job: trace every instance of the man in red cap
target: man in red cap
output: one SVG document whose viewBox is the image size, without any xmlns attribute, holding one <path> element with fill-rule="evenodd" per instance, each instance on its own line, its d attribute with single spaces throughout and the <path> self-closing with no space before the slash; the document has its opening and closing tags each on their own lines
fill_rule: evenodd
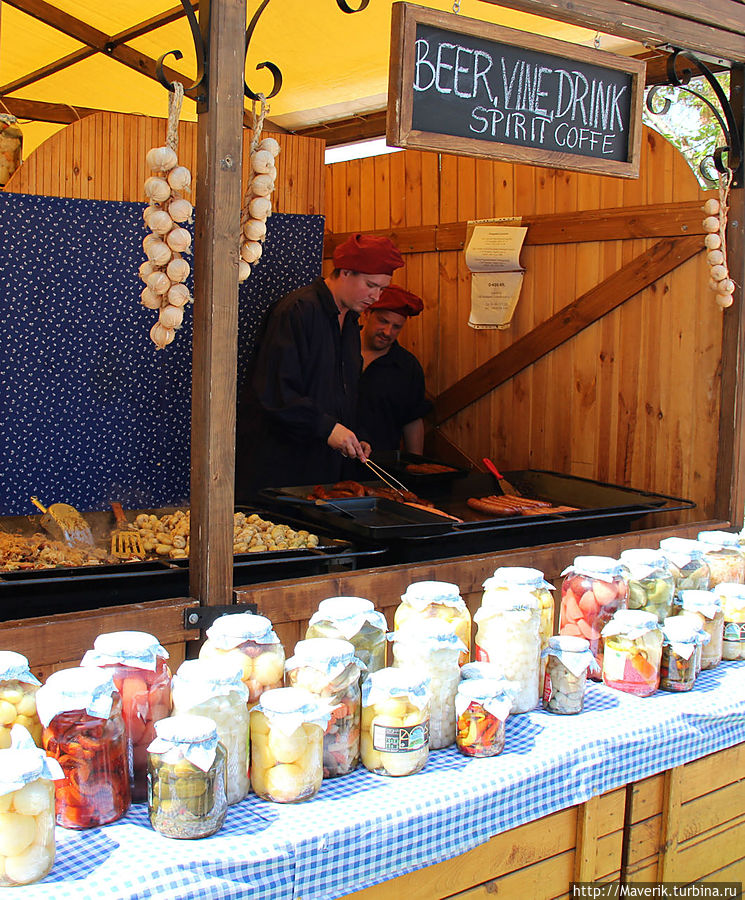
<svg viewBox="0 0 745 900">
<path fill-rule="evenodd" d="M 360 433 L 367 438 L 375 451 L 394 451 L 400 449 L 402 438 L 405 451 L 418 454 L 423 452 L 424 430 L 423 417 L 431 407 L 425 396 L 424 372 L 416 357 L 398 344 L 397 338 L 408 317 L 419 315 L 423 308 L 423 302 L 418 296 L 398 286 L 389 286 L 382 291 L 379 299 L 363 313 L 361 335 L 363 373 L 360 379 L 358 402 L 358 421 Z"/>
<path fill-rule="evenodd" d="M 263 487 L 337 482 L 349 473 L 345 459 L 367 460 L 371 447 L 355 433 L 357 390 L 362 365 L 358 315 L 378 300 L 382 290 L 389 285 L 393 271 L 404 264 L 401 254 L 387 237 L 355 234 L 336 247 L 333 254 L 334 268 L 329 275 L 280 299 L 268 312 L 253 371 L 240 405 L 237 434 L 236 497 L 239 502 L 252 498 Z"/>
</svg>

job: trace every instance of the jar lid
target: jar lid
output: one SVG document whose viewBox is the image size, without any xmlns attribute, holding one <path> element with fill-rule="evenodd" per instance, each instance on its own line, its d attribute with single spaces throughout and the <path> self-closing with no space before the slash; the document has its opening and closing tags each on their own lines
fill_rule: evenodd
<svg viewBox="0 0 745 900">
<path fill-rule="evenodd" d="M 721 582 L 717 586 L 710 591 L 724 601 L 731 600 L 736 600 L 745 601 L 745 585 L 738 583 Z"/>
<path fill-rule="evenodd" d="M 206 773 L 211 768 L 217 752 L 218 736 L 215 722 L 208 717 L 189 714 L 177 714 L 154 722 L 156 737 L 148 746 L 148 752 L 160 755 L 170 765 L 185 759 Z"/>
<path fill-rule="evenodd" d="M 453 606 L 464 605 L 459 588 L 456 584 L 440 581 L 423 581 L 410 584 L 400 599 L 406 603 L 420 609 L 430 604 L 435 603 Z"/>
<path fill-rule="evenodd" d="M 374 611 L 374 604 L 368 599 L 355 596 L 335 596 L 320 601 L 318 607 L 318 611 L 333 617 L 339 616 L 354 615 L 370 611 Z"/>
<path fill-rule="evenodd" d="M 274 631 L 271 622 L 267 617 L 250 613 L 231 613 L 218 617 L 206 632 L 207 637 L 218 649 L 230 650 L 249 640 L 259 644 L 278 644 L 279 640 Z"/>
<path fill-rule="evenodd" d="M 261 712 L 268 718 L 272 726 L 289 735 L 303 724 L 316 724 L 325 730 L 331 715 L 332 708 L 326 700 L 300 687 L 286 687 L 271 689 L 263 692 L 252 712 Z"/>
<path fill-rule="evenodd" d="M 308 625 L 314 625 L 323 621 L 331 621 L 348 640 L 361 631 L 363 627 L 367 624 L 383 632 L 387 629 L 387 623 L 384 615 L 376 610 L 372 602 L 364 598 L 340 596 L 323 599 L 319 604 L 318 609 L 311 617 Z"/>
<path fill-rule="evenodd" d="M 59 762 L 55 759 L 47 756 L 44 750 L 36 746 L 29 732 L 24 726 L 14 725 L 11 729 L 11 747 L 0 751 L 0 796 L 19 790 L 29 783 L 41 778 L 48 780 L 60 780 L 65 777 Z"/>
<path fill-rule="evenodd" d="M 673 536 L 660 540 L 659 545 L 661 550 L 676 553 L 687 553 L 691 554 L 702 555 L 703 551 L 699 541 L 692 539 L 676 537 Z"/>
<path fill-rule="evenodd" d="M 652 569 L 656 568 L 663 569 L 667 569 L 667 562 L 665 558 L 659 550 L 643 548 L 633 548 L 622 551 L 620 555 L 620 561 L 633 567 L 647 568 Z"/>
<path fill-rule="evenodd" d="M 248 700 L 248 690 L 242 679 L 242 664 L 232 656 L 221 656 L 210 658 L 201 658 L 183 661 L 172 680 L 172 690 L 174 697 L 180 700 L 183 691 L 185 701 L 190 705 L 198 705 L 216 696 L 220 697 L 234 692 L 239 694 L 241 698 Z"/>
<path fill-rule="evenodd" d="M 570 573 L 582 574 L 600 580 L 607 580 L 608 578 L 621 577 L 624 573 L 624 568 L 621 562 L 615 558 L 600 556 L 581 556 L 575 558 L 572 564 L 561 573 L 563 575 Z"/>
<path fill-rule="evenodd" d="M 679 600 L 681 605 L 684 610 L 701 614 L 708 618 L 713 619 L 721 609 L 721 601 L 716 592 L 690 589 L 679 591 Z"/>
<path fill-rule="evenodd" d="M 37 712 L 41 723 L 45 728 L 56 715 L 63 712 L 77 710 L 85 710 L 90 716 L 105 719 L 110 715 L 114 697 L 117 693 L 110 670 L 88 667 L 75 667 L 57 671 L 51 675 L 36 694 Z"/>
<path fill-rule="evenodd" d="M 600 634 L 605 637 L 617 635 L 624 635 L 632 639 L 650 631 L 660 629 L 657 615 L 640 610 L 621 609 L 615 612 L 609 622 L 603 628 Z"/>
<path fill-rule="evenodd" d="M 152 671 L 156 670 L 158 658 L 169 659 L 169 653 L 153 635 L 138 631 L 118 631 L 99 635 L 94 641 L 93 649 L 86 652 L 81 662 L 81 666 L 97 666 L 121 664 Z"/>
<path fill-rule="evenodd" d="M 703 531 L 698 533 L 697 540 L 709 549 L 715 549 L 730 548 L 739 549 L 739 535 L 722 531 Z"/>
<path fill-rule="evenodd" d="M 461 681 L 476 679 L 476 678 L 497 679 L 502 677 L 502 670 L 494 663 L 479 661 L 463 664 L 460 670 Z"/>
<path fill-rule="evenodd" d="M 13 651 L 0 651 L 0 681 L 6 681 L 15 680 L 34 685 L 41 685 L 41 681 L 31 673 L 27 658 L 21 654 Z"/>
<path fill-rule="evenodd" d="M 590 649 L 590 644 L 588 640 L 577 636 L 567 635 L 560 635 L 549 637 L 548 648 L 560 651 L 563 653 L 584 653 Z"/>
<path fill-rule="evenodd" d="M 401 667 L 386 667 L 371 673 L 362 684 L 362 699 L 363 705 L 368 706 L 391 697 L 406 696 L 412 704 L 421 710 L 429 701 L 429 686 L 430 680 L 417 669 Z"/>
<path fill-rule="evenodd" d="M 669 643 L 675 643 L 679 642 L 688 643 L 697 643 L 699 634 L 701 633 L 701 627 L 698 621 L 693 617 L 677 615 L 665 617 L 662 627 L 663 635 Z"/>
<path fill-rule="evenodd" d="M 468 648 L 458 636 L 452 624 L 436 618 L 429 618 L 422 620 L 411 620 L 394 632 L 388 635 L 388 640 L 396 643 L 421 645 L 426 651 L 441 650 L 452 650 L 457 653 L 467 652 Z"/>
<path fill-rule="evenodd" d="M 295 646 L 294 655 L 286 661 L 285 666 L 286 671 L 305 666 L 316 669 L 333 677 L 337 674 L 342 672 L 351 665 L 355 665 L 359 668 L 364 668 L 364 664 L 355 656 L 356 651 L 354 645 L 349 641 L 331 638 L 312 638 L 298 641 Z"/>
<path fill-rule="evenodd" d="M 500 567 L 495 570 L 493 575 L 484 581 L 483 588 L 487 590 L 497 587 L 522 587 L 536 589 L 543 588 L 554 590 L 554 586 L 547 582 L 544 577 L 544 573 L 538 569 L 525 567 Z"/>
<path fill-rule="evenodd" d="M 505 589 L 495 592 L 491 595 L 487 604 L 482 604 L 476 612 L 473 619 L 476 624 L 499 613 L 539 610 L 539 600 L 534 594 L 523 589 Z"/>
</svg>

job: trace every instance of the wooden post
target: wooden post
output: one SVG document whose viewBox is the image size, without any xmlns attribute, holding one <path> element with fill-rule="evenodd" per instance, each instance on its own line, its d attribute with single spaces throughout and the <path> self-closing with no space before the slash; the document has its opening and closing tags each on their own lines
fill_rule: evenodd
<svg viewBox="0 0 745 900">
<path fill-rule="evenodd" d="M 599 796 L 593 796 L 585 803 L 578 806 L 577 811 L 576 842 L 574 876 L 574 882 L 593 882 L 596 877 L 596 869 L 599 815 Z"/>
<path fill-rule="evenodd" d="M 659 848 L 657 881 L 675 881 L 675 866 L 676 866 L 680 824 L 683 765 L 665 771 L 664 776 L 661 834 L 661 843 Z"/>
<path fill-rule="evenodd" d="M 192 387 L 190 593 L 203 604 L 216 605 L 229 604 L 232 598 L 235 417 L 238 289 L 237 276 L 241 194 L 245 0 L 206 0 L 200 3 L 200 23 L 207 48 L 208 98 L 205 108 L 198 109 L 195 265 L 195 290 Z"/>
</svg>

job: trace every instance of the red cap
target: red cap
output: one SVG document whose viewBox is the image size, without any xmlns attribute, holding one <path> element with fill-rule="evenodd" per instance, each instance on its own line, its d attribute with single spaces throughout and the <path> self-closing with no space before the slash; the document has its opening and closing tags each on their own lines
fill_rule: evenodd
<svg viewBox="0 0 745 900">
<path fill-rule="evenodd" d="M 422 299 L 416 295 L 396 285 L 391 285 L 383 289 L 378 300 L 369 307 L 370 310 L 389 310 L 406 317 L 419 315 L 424 305 Z"/>
<path fill-rule="evenodd" d="M 404 261 L 400 253 L 391 240 L 387 237 L 362 234 L 355 234 L 337 246 L 333 252 L 333 261 L 336 269 L 347 269 L 366 274 L 384 274 L 391 275 L 394 270 L 404 265 Z"/>
</svg>

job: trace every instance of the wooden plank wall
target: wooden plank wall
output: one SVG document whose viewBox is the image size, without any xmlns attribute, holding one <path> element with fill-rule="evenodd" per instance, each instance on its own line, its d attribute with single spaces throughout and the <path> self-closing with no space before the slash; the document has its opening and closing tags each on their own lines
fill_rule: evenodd
<svg viewBox="0 0 745 900">
<path fill-rule="evenodd" d="M 9 181 L 5 191 L 84 199 L 144 201 L 143 183 L 151 173 L 144 160 L 148 150 L 165 142 L 167 120 L 134 115 L 102 112 L 77 121 L 54 135 L 33 152 Z M 278 160 L 277 188 L 272 198 L 274 211 L 286 213 L 322 214 L 324 203 L 324 184 L 323 169 L 325 141 L 284 134 L 276 135 L 282 148 Z M 197 124 L 182 121 L 179 126 L 179 162 L 189 167 L 195 182 Z M 244 184 L 248 171 L 248 149 L 252 134 L 244 128 Z"/>
<path fill-rule="evenodd" d="M 542 468 L 692 498 L 699 504 L 693 518 L 713 516 L 720 378 L 722 316 L 707 285 L 708 271 L 701 253 L 443 424 L 442 432 L 476 461 L 489 454 L 503 469 Z M 657 134 L 645 128 L 640 179 L 629 180 L 414 151 L 327 166 L 326 206 L 327 230 L 333 233 L 449 223 L 493 217 L 562 214 L 580 221 L 585 210 L 700 201 L 703 196 L 683 157 Z M 402 342 L 423 362 L 429 393 L 437 395 L 651 246 L 653 239 L 635 239 L 630 228 L 629 239 L 523 247 L 521 261 L 527 270 L 519 304 L 510 330 L 475 331 L 467 326 L 470 303 L 470 279 L 461 251 L 406 253 L 406 266 L 394 279 L 425 298 L 425 312 L 404 327 Z"/>
</svg>

